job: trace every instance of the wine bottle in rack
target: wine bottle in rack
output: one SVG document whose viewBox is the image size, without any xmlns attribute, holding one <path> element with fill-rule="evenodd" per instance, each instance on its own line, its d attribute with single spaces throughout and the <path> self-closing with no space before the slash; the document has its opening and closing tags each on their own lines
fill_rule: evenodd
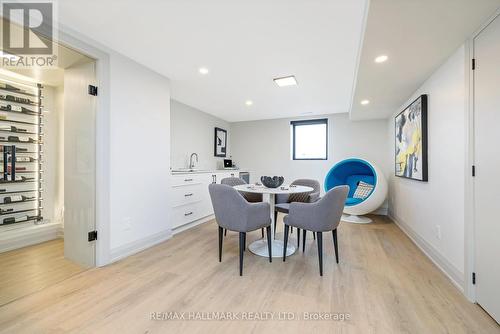
<svg viewBox="0 0 500 334">
<path fill-rule="evenodd" d="M 9 203 L 22 202 L 23 200 L 23 196 L 21 195 L 12 195 L 14 196 L 10 196 L 4 197 L 4 203 Z"/>
</svg>

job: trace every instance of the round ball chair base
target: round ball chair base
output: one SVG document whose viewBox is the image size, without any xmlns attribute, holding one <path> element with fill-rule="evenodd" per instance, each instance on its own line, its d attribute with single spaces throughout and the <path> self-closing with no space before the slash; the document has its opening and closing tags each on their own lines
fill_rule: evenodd
<svg viewBox="0 0 500 334">
<path fill-rule="evenodd" d="M 352 215 L 343 214 L 341 220 L 341 221 L 349 223 L 361 224 L 365 224 L 372 223 L 373 221 L 373 220 L 367 217 L 362 216 Z"/>
</svg>

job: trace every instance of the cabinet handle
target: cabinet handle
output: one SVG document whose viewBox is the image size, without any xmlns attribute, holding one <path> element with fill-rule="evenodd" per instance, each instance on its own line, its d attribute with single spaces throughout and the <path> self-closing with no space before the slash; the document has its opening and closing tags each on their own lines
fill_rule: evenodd
<svg viewBox="0 0 500 334">
<path fill-rule="evenodd" d="M 186 197 L 188 197 L 193 195 L 193 193 L 189 193 L 184 195 Z"/>
<path fill-rule="evenodd" d="M 185 182 L 189 182 L 194 180 L 191 178 L 189 179 L 184 179 Z"/>
<path fill-rule="evenodd" d="M 193 212 L 189 212 L 184 214 L 186 216 L 188 216 L 193 214 Z"/>
</svg>

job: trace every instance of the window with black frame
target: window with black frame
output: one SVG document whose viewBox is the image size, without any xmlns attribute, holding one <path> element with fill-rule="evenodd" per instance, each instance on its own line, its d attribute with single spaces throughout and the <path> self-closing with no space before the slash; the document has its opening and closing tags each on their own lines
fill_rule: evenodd
<svg viewBox="0 0 500 334">
<path fill-rule="evenodd" d="M 328 160 L 328 119 L 314 119 L 310 120 L 291 121 L 291 139 L 292 143 L 291 147 L 293 160 Z"/>
</svg>

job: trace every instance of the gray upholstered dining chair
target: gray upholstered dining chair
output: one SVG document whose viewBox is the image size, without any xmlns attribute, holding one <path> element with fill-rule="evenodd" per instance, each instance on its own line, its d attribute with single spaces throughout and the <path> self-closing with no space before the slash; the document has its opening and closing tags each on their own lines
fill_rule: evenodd
<svg viewBox="0 0 500 334">
<path fill-rule="evenodd" d="M 271 228 L 270 207 L 269 203 L 264 202 L 256 203 L 248 203 L 240 193 L 230 186 L 219 184 L 209 184 L 209 191 L 217 223 L 219 226 L 218 230 L 219 244 L 219 263 L 222 259 L 223 229 L 239 232 L 239 264 L 240 276 L 242 275 L 243 263 L 243 253 L 246 247 L 246 233 L 252 231 L 260 229 L 265 227 L 267 231 L 267 237 L 269 257 L 269 262 L 272 262 L 271 237 Z"/>
<path fill-rule="evenodd" d="M 323 276 L 323 265 L 322 236 L 323 232 L 332 232 L 336 258 L 336 262 L 339 262 L 337 238 L 337 230 L 342 214 L 349 189 L 349 186 L 338 186 L 327 192 L 322 198 L 315 202 L 311 203 L 304 203 L 294 202 L 290 204 L 288 215 L 284 217 L 285 230 L 284 237 L 284 246 L 283 261 L 286 261 L 286 252 L 289 232 L 289 228 L 293 226 L 303 230 L 316 232 L 317 236 L 320 275 Z"/>
<path fill-rule="evenodd" d="M 317 180 L 309 179 L 297 179 L 292 182 L 291 185 L 305 186 L 313 188 L 313 190 L 309 192 L 305 193 L 289 194 L 278 194 L 276 197 L 276 202 L 274 216 L 275 220 L 274 231 L 276 236 L 276 231 L 278 212 L 288 214 L 289 210 L 290 203 L 295 202 L 299 202 L 310 203 L 315 201 L 319 198 L 320 194 L 320 184 Z M 300 229 L 297 229 L 297 249 L 300 245 Z M 291 231 L 293 234 L 293 227 Z"/>
<path fill-rule="evenodd" d="M 247 184 L 243 179 L 235 177 L 227 177 L 229 178 L 224 178 L 221 180 L 221 184 L 224 184 L 233 187 L 239 185 Z M 263 198 L 262 194 L 256 193 L 243 192 L 239 191 L 247 201 L 253 203 L 258 202 L 262 202 Z M 261 229 L 261 233 L 263 239 L 264 237 L 264 229 Z M 224 230 L 224 235 L 226 235 L 228 230 Z"/>
</svg>

